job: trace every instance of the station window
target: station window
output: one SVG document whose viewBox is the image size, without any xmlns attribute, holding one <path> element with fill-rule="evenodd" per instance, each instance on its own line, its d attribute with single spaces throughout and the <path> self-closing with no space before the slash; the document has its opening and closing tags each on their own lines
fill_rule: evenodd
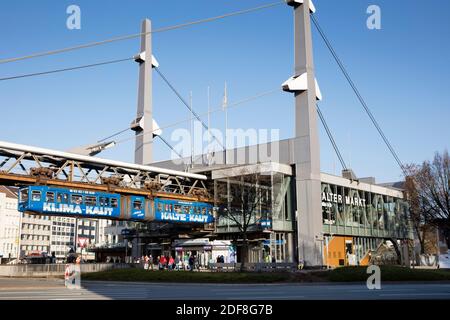
<svg viewBox="0 0 450 320">
<path fill-rule="evenodd" d="M 86 196 L 85 199 L 85 204 L 91 206 L 95 206 L 97 201 L 96 202 L 96 197 L 92 196 Z"/>
<path fill-rule="evenodd" d="M 46 202 L 54 202 L 55 198 L 55 196 L 54 192 L 47 192 L 46 195 Z"/>
<path fill-rule="evenodd" d="M 100 206 L 104 207 L 108 207 L 109 205 L 109 199 L 106 197 L 101 197 L 99 198 L 100 204 Z"/>
<path fill-rule="evenodd" d="M 65 193 L 58 193 L 57 196 L 57 202 L 60 203 L 68 203 L 68 195 Z"/>
<path fill-rule="evenodd" d="M 142 201 L 140 200 L 136 200 L 133 202 L 133 206 L 134 210 L 142 210 Z"/>
<path fill-rule="evenodd" d="M 71 202 L 79 205 L 82 204 L 83 200 L 83 197 L 80 195 L 73 194 L 75 195 L 71 195 Z"/>
<path fill-rule="evenodd" d="M 118 206 L 118 199 L 116 198 L 111 198 L 111 207 L 117 208 Z"/>
<path fill-rule="evenodd" d="M 41 191 L 39 191 L 33 190 L 32 193 L 32 201 L 41 201 Z"/>
</svg>

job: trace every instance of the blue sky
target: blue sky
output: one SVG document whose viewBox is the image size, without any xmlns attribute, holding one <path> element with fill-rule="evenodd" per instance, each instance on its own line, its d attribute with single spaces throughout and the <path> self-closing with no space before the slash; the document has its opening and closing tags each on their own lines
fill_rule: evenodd
<svg viewBox="0 0 450 320">
<path fill-rule="evenodd" d="M 409 163 L 431 158 L 435 151 L 448 149 L 450 133 L 450 83 L 449 74 L 450 2 L 446 0 L 431 0 L 426 8 L 421 1 L 356 0 L 340 1 L 316 0 L 317 17 L 380 124 L 404 163 Z M 291 74 L 293 69 L 293 21 L 291 8 L 284 4 L 270 9 L 206 24 L 153 35 L 153 47 L 162 71 L 185 97 L 192 91 L 195 110 L 199 113 L 207 112 L 207 86 L 211 87 L 211 106 L 221 105 L 224 82 L 228 83 L 229 103 L 279 87 Z M 0 140 L 64 150 L 96 141 L 128 126 L 135 116 L 136 110 L 138 69 L 134 61 L 114 65 L 39 77 L 0 82 Z M 237 1 L 176 0 L 128 1 L 47 0 L 31 1 L 2 1 L 0 5 L 0 59 L 75 45 L 139 32 L 141 19 L 148 17 L 157 28 L 222 14 L 272 2 L 255 0 Z M 401 179 L 401 173 L 318 35 L 314 30 L 314 50 L 317 77 L 324 97 L 321 107 L 347 163 L 358 176 L 375 176 L 379 182 Z M 280 129 L 280 138 L 292 138 L 294 109 L 292 95 L 280 92 L 229 110 L 229 128 Z M 0 77 L 130 57 L 139 52 L 139 40 L 135 39 L 63 54 L 0 65 Z M 154 115 L 161 127 L 189 117 L 188 111 L 155 74 L 154 79 Z M 339 173 L 341 167 L 321 127 L 321 165 L 324 172 Z M 131 140 L 103 153 L 102 157 L 133 162 L 134 141 Z M 369 30 L 366 26 L 366 8 L 372 4 L 380 5 L 382 15 L 382 30 Z M 66 7 L 72 3 L 81 7 L 81 30 L 67 30 L 66 25 Z M 171 151 L 159 141 L 155 143 L 155 160 L 169 159 Z M 224 113 L 217 113 L 211 117 L 213 127 L 224 129 Z M 170 140 L 172 129 L 167 129 L 163 135 Z M 133 133 L 128 132 L 117 139 L 131 137 Z M 188 122 L 178 127 L 190 128 Z"/>
</svg>

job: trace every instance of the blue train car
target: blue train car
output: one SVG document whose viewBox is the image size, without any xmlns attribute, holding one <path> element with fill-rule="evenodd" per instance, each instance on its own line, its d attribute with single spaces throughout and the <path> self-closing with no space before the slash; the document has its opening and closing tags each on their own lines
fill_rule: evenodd
<svg viewBox="0 0 450 320">
<path fill-rule="evenodd" d="M 126 196 L 117 194 L 42 186 L 31 186 L 20 189 L 18 210 L 22 212 L 32 212 L 37 214 L 50 215 L 113 219 L 140 221 L 157 221 L 177 223 L 190 223 L 201 224 L 210 223 L 214 221 L 212 214 L 213 207 L 209 204 L 200 202 L 191 202 L 158 198 L 153 199 L 149 199 L 143 196 Z"/>
<path fill-rule="evenodd" d="M 80 216 L 88 218 L 106 218 L 117 219 L 121 218 L 121 202 L 120 195 L 82 190 L 77 190 L 60 188 L 56 188 L 44 186 L 30 186 L 20 189 L 20 193 L 18 209 L 22 212 L 28 211 L 39 214 L 67 216 Z"/>
<path fill-rule="evenodd" d="M 191 202 L 158 198 L 154 199 L 155 215 L 155 220 L 160 221 L 165 221 L 185 223 L 204 223 L 202 224 L 212 223 L 214 220 L 212 212 L 213 208 L 211 204 L 199 202 Z"/>
</svg>

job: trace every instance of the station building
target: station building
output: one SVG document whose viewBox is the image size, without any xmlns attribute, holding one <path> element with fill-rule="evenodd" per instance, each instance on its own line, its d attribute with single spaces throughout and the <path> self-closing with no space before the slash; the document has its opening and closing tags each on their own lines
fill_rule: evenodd
<svg viewBox="0 0 450 320">
<path fill-rule="evenodd" d="M 276 142 L 233 149 L 223 152 L 215 152 L 212 158 L 208 155 L 196 157 L 196 162 L 190 164 L 190 171 L 207 175 L 213 187 L 216 208 L 228 201 L 227 208 L 243 205 L 239 201 L 233 205 L 234 185 L 253 184 L 259 196 L 254 212 L 249 215 L 247 256 L 249 262 L 300 262 L 298 258 L 298 238 L 302 236 L 297 229 L 297 216 L 295 172 L 296 168 L 292 154 L 293 138 Z M 408 260 L 407 243 L 414 238 L 409 219 L 408 205 L 400 183 L 394 184 L 376 184 L 374 178 L 356 178 L 350 169 L 339 176 L 324 173 L 320 173 L 321 187 L 320 199 L 322 208 L 322 232 L 318 240 L 321 244 L 323 266 L 366 265 L 374 259 L 377 251 L 381 246 L 389 246 L 397 257 L 397 262 Z M 234 244 L 239 258 L 243 239 L 239 228 L 242 224 L 226 215 L 221 215 L 216 213 L 215 229 L 207 235 L 212 239 L 231 240 Z M 188 164 L 190 159 L 155 163 L 158 166 L 181 170 Z M 277 155 L 276 162 L 270 155 Z M 236 210 L 237 215 L 242 217 L 240 211 Z"/>
</svg>

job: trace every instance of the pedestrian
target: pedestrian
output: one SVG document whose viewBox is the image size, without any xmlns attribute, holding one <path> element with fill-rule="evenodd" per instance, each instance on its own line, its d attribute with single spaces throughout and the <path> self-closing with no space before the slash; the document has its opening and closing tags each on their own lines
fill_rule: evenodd
<svg viewBox="0 0 450 320">
<path fill-rule="evenodd" d="M 189 267 L 190 271 L 193 271 L 194 265 L 194 257 L 192 254 L 189 258 L 188 263 L 189 263 Z"/>
<path fill-rule="evenodd" d="M 181 260 L 179 255 L 176 255 L 175 260 L 175 269 L 178 271 L 180 267 L 180 264 Z"/>
<path fill-rule="evenodd" d="M 163 255 L 162 255 L 159 262 L 160 262 L 160 270 L 164 270 L 166 266 L 167 262 L 167 260 L 165 256 Z"/>
<path fill-rule="evenodd" d="M 149 269 L 149 258 L 150 257 L 146 256 L 144 258 L 144 269 L 147 270 Z"/>
<path fill-rule="evenodd" d="M 199 261 L 198 256 L 194 255 L 194 269 L 200 270 L 198 269 L 200 269 L 199 266 Z"/>
<path fill-rule="evenodd" d="M 153 259 L 152 255 L 149 255 L 148 258 L 150 269 L 153 270 Z"/>
<path fill-rule="evenodd" d="M 169 268 L 169 270 L 173 270 L 174 269 L 174 265 L 175 261 L 171 255 L 168 262 Z"/>
</svg>

